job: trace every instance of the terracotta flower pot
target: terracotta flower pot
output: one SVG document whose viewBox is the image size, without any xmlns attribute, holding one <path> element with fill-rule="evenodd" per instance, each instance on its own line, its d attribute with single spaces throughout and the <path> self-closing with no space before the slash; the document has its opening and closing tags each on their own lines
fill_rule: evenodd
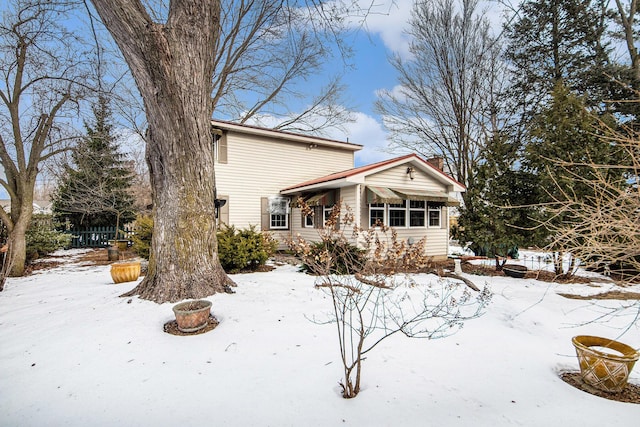
<svg viewBox="0 0 640 427">
<path fill-rule="evenodd" d="M 210 314 L 212 303 L 207 300 L 194 300 L 180 303 L 174 306 L 173 309 L 178 327 L 179 330 L 183 332 L 194 332 L 204 328 L 207 324 Z"/>
<path fill-rule="evenodd" d="M 136 261 L 132 262 L 121 262 L 115 263 L 111 265 L 111 275 L 113 280 L 115 284 L 126 282 L 133 281 L 137 280 L 140 275 L 141 270 L 141 266 L 140 261 Z"/>
<path fill-rule="evenodd" d="M 600 390 L 607 392 L 620 392 L 627 383 L 629 375 L 633 368 L 635 363 L 640 357 L 640 353 L 628 345 L 609 339 L 592 336 L 582 335 L 573 337 L 572 341 L 576 351 L 580 367 L 582 379 L 588 384 Z M 598 347 L 604 349 L 599 351 Z"/>
</svg>

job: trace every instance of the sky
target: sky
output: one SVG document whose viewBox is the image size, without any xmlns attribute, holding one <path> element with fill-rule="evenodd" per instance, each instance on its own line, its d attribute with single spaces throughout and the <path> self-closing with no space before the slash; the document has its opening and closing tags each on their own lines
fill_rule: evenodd
<svg viewBox="0 0 640 427">
<path fill-rule="evenodd" d="M 375 4 L 382 13 L 369 15 L 365 25 L 354 41 L 354 59 L 355 69 L 346 76 L 344 81 L 348 89 L 348 98 L 355 109 L 354 114 L 355 122 L 346 125 L 346 133 L 335 132 L 331 137 L 363 145 L 363 149 L 356 154 L 356 166 L 387 159 L 404 153 L 391 153 L 387 150 L 388 142 L 382 119 L 374 110 L 378 90 L 386 89 L 391 90 L 398 84 L 396 71 L 388 62 L 389 55 L 398 54 L 406 59 L 410 40 L 406 33 L 413 4 L 413 0 L 386 0 Z M 501 19 L 503 7 L 496 2 L 481 1 L 477 10 L 485 10 L 494 31 L 498 33 L 501 29 Z"/>
<path fill-rule="evenodd" d="M 413 0 L 383 0 L 375 2 L 374 13 L 369 14 L 365 23 L 352 21 L 351 26 L 359 29 L 350 34 L 348 41 L 352 42 L 354 56 L 351 61 L 354 67 L 342 78 L 345 86 L 344 100 L 352 112 L 353 122 L 345 125 L 343 130 L 331 130 L 326 136 L 334 139 L 363 145 L 363 149 L 355 154 L 355 166 L 360 166 L 407 153 L 398 151 L 392 152 L 385 150 L 388 144 L 387 133 L 384 128 L 382 119 L 375 111 L 374 106 L 377 96 L 377 92 L 383 89 L 393 89 L 397 84 L 396 72 L 388 61 L 389 55 L 398 54 L 407 58 L 410 40 L 405 33 L 412 10 Z M 494 23 L 493 27 L 499 31 L 500 27 L 500 7 L 496 1 L 482 0 L 479 9 L 486 9 L 488 18 Z M 320 75 L 308 83 L 310 88 L 319 87 L 324 81 L 324 76 Z M 87 27 L 86 17 L 71 18 L 69 25 L 73 25 L 73 18 L 78 20 L 78 27 Z M 40 174 L 39 183 L 49 182 L 50 178 Z M 0 188 L 0 199 L 8 198 L 5 190 Z M 362 4 L 369 4 L 372 0 L 358 0 Z M 132 147 L 132 151 L 140 151 L 139 144 Z"/>
<path fill-rule="evenodd" d="M 331 129 L 323 136 L 342 141 L 363 145 L 363 149 L 355 153 L 355 166 L 361 166 L 405 154 L 399 151 L 390 152 L 387 148 L 388 144 L 388 136 L 383 124 L 382 117 L 376 113 L 374 105 L 379 90 L 391 90 L 398 84 L 396 71 L 389 62 L 390 55 L 398 54 L 406 59 L 409 55 L 410 38 L 406 33 L 413 6 L 415 0 L 355 0 L 362 6 L 374 5 L 364 22 L 355 19 L 348 23 L 352 31 L 347 37 L 346 41 L 353 48 L 353 57 L 349 59 L 353 67 L 343 77 L 342 82 L 347 90 L 343 95 L 347 108 L 351 110 L 354 121 L 345 125 L 343 129 Z M 479 0 L 478 12 L 483 11 L 491 23 L 494 31 L 499 32 L 502 27 L 502 17 L 504 6 L 496 0 Z M 308 90 L 319 89 L 326 81 L 326 75 L 320 74 L 303 83 Z M 511 4 L 518 4 L 521 0 L 505 0 Z M 260 117 L 263 123 L 269 123 L 268 118 Z M 461 0 L 453 0 L 454 4 L 459 4 Z M 309 93 L 310 98 L 317 94 Z M 326 68 L 331 69 L 331 64 Z"/>
</svg>

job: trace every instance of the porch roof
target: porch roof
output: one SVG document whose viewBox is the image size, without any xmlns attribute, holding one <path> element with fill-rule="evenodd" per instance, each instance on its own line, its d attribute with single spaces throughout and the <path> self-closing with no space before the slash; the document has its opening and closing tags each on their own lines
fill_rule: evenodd
<svg viewBox="0 0 640 427">
<path fill-rule="evenodd" d="M 393 189 L 394 192 L 402 196 L 403 199 L 412 200 L 419 200 L 424 201 L 439 202 L 443 203 L 447 206 L 458 206 L 460 205 L 459 201 L 454 198 L 443 192 L 431 191 L 416 189 Z"/>
<path fill-rule="evenodd" d="M 374 203 L 381 203 L 400 204 L 403 202 L 403 198 L 392 190 L 388 188 L 379 186 L 367 185 L 367 201 L 369 204 Z"/>
</svg>

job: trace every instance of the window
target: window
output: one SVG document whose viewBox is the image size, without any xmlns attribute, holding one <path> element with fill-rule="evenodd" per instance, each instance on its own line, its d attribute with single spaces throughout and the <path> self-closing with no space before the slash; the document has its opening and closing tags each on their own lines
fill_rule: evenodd
<svg viewBox="0 0 640 427">
<path fill-rule="evenodd" d="M 314 215 L 306 215 L 304 218 L 304 227 L 310 228 L 314 228 Z"/>
<path fill-rule="evenodd" d="M 307 228 L 313 228 L 313 215 L 305 215 L 304 220 L 304 226 Z"/>
<path fill-rule="evenodd" d="M 429 206 L 428 209 L 428 218 L 429 222 L 428 223 L 429 227 L 439 228 L 441 225 L 441 208 L 438 206 Z"/>
<path fill-rule="evenodd" d="M 388 209 L 389 213 L 389 226 L 394 227 L 406 227 L 406 220 L 407 204 L 405 199 L 402 204 L 390 204 Z"/>
<path fill-rule="evenodd" d="M 333 209 L 333 205 L 329 205 L 331 206 L 323 206 L 323 225 L 326 225 L 327 221 L 329 220 Z"/>
<path fill-rule="evenodd" d="M 270 197 L 268 200 L 269 204 L 268 206 L 269 210 L 270 220 L 269 224 L 271 229 L 288 229 L 289 206 L 289 202 L 288 198 L 278 197 Z"/>
<path fill-rule="evenodd" d="M 370 217 L 369 226 L 374 227 L 380 224 L 384 224 L 385 204 L 381 203 L 373 203 L 369 205 L 369 219 Z"/>
<path fill-rule="evenodd" d="M 383 224 L 392 227 L 413 227 L 417 228 L 421 227 L 440 228 L 442 221 L 441 217 L 442 213 L 441 206 L 437 205 L 429 205 L 426 201 L 420 200 L 405 200 L 400 204 L 393 204 L 375 203 L 369 204 L 369 226 L 374 227 L 378 224 Z"/>
<path fill-rule="evenodd" d="M 426 207 L 426 201 L 412 200 L 409 203 L 409 227 L 425 227 Z"/>
</svg>

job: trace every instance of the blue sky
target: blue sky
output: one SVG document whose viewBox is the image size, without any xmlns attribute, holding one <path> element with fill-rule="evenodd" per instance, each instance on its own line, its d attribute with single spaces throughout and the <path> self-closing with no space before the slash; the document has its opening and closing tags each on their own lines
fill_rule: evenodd
<svg viewBox="0 0 640 427">
<path fill-rule="evenodd" d="M 397 84 L 396 72 L 388 61 L 388 56 L 397 53 L 406 58 L 408 54 L 409 39 L 405 33 L 412 10 L 413 0 L 373 0 L 375 5 L 374 12 L 367 17 L 366 23 L 354 22 L 350 25 L 360 30 L 351 34 L 354 53 L 352 60 L 354 67 L 344 76 L 343 81 L 346 87 L 345 100 L 352 109 L 355 121 L 346 125 L 344 131 L 335 131 L 328 133 L 327 137 L 343 141 L 347 140 L 365 146 L 362 150 L 356 154 L 356 166 L 387 159 L 405 153 L 384 151 L 387 146 L 387 134 L 383 127 L 382 120 L 374 111 L 374 104 L 376 100 L 376 92 L 382 89 L 393 89 Z M 500 24 L 500 11 L 498 3 L 494 0 L 485 0 L 480 2 L 482 8 L 490 8 L 488 16 L 494 24 L 494 28 L 499 32 Z M 318 76 L 318 81 L 309 81 L 309 88 L 321 84 L 322 76 Z M 372 0 L 357 0 L 361 3 L 369 5 Z M 3 189 L 0 189 L 0 198 L 6 198 Z M 520 0 L 512 0 L 516 5 Z"/>
<path fill-rule="evenodd" d="M 377 91 L 383 89 L 393 89 L 397 84 L 396 72 L 388 61 L 389 54 L 399 54 L 406 58 L 410 41 L 405 33 L 412 10 L 413 0 L 375 1 L 380 14 L 369 14 L 366 24 L 355 40 L 354 46 L 355 56 L 353 60 L 356 68 L 345 77 L 344 82 L 348 89 L 347 99 L 355 110 L 354 114 L 356 121 L 346 126 L 347 133 L 335 132 L 330 137 L 364 145 L 364 149 L 356 154 L 356 166 L 387 159 L 405 153 L 384 151 L 388 144 L 381 117 L 375 113 L 374 106 Z M 491 21 L 494 31 L 500 32 L 502 7 L 496 1 L 481 1 L 478 10 L 487 10 L 487 18 Z M 513 0 L 514 5 L 520 2 Z"/>
</svg>

